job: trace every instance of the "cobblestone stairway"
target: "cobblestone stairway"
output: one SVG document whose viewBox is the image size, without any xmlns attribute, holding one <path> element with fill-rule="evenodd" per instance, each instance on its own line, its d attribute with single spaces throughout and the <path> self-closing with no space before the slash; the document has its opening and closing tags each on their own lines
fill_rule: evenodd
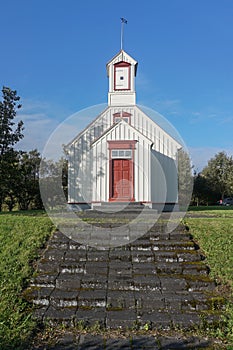
<svg viewBox="0 0 233 350">
<path fill-rule="evenodd" d="M 32 281 L 30 286 L 25 292 L 25 297 L 36 305 L 35 315 L 43 321 L 48 320 L 53 323 L 60 322 L 91 325 L 97 323 L 108 328 L 119 328 L 144 327 L 168 329 L 174 326 L 185 328 L 200 324 L 204 318 L 206 322 L 215 322 L 219 317 L 224 300 L 215 293 L 215 284 L 208 276 L 209 272 L 202 255 L 196 244 L 192 241 L 189 233 L 183 225 L 178 227 L 171 233 L 165 232 L 163 223 L 157 223 L 143 236 L 131 243 L 123 246 L 104 250 L 100 250 L 77 243 L 58 231 L 53 234 L 42 257 L 38 263 L 36 275 Z"/>
</svg>

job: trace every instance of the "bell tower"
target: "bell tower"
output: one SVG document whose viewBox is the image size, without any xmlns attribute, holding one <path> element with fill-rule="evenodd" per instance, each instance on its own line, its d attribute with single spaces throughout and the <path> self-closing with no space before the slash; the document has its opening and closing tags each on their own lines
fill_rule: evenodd
<svg viewBox="0 0 233 350">
<path fill-rule="evenodd" d="M 137 104 L 136 103 L 135 79 L 137 70 L 137 62 L 122 49 L 117 55 L 112 58 L 107 64 L 107 73 L 109 80 L 108 105 L 111 106 L 129 106 Z"/>
</svg>

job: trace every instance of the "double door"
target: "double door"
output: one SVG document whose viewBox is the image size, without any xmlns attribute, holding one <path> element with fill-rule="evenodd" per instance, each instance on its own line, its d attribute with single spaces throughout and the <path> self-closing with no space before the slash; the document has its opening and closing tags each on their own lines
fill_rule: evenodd
<svg viewBox="0 0 233 350">
<path fill-rule="evenodd" d="M 112 177 L 111 182 L 112 186 L 111 197 L 110 199 L 114 201 L 132 201 L 133 199 L 133 164 L 131 159 L 112 159 L 112 172 L 111 170 Z"/>
</svg>

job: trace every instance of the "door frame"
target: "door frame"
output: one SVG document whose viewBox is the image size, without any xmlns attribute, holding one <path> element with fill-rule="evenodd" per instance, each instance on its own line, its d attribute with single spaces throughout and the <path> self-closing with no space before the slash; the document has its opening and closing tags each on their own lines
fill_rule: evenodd
<svg viewBox="0 0 233 350">
<path fill-rule="evenodd" d="M 133 202 L 135 201 L 134 194 L 135 190 L 134 185 L 135 187 L 134 170 L 134 151 L 136 148 L 136 140 L 117 140 L 115 141 L 106 141 L 108 142 L 109 156 L 109 201 L 113 201 L 115 202 L 119 201 L 115 198 L 113 198 L 113 182 L 112 184 L 113 176 L 113 167 L 112 150 L 118 150 L 122 149 L 127 150 L 127 149 L 132 151 L 132 157 L 133 158 L 129 159 L 130 165 L 130 171 L 132 178 L 132 183 L 133 187 L 132 194 L 132 198 L 129 199 L 131 200 L 120 200 L 129 202 L 127 201 Z"/>
</svg>

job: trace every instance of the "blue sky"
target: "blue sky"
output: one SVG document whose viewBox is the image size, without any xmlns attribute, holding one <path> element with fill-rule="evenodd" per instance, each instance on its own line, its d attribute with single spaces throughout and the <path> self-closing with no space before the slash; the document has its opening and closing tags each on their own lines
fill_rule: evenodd
<svg viewBox="0 0 233 350">
<path fill-rule="evenodd" d="M 23 105 L 21 116 L 25 125 L 25 137 L 20 146 L 25 149 L 38 148 L 41 152 L 46 141 L 52 131 L 70 115 L 86 107 L 107 102 L 108 81 L 106 74 L 106 64 L 120 49 L 120 18 L 124 16 L 129 22 L 125 26 L 124 49 L 139 62 L 136 84 L 137 94 L 137 103 L 152 108 L 160 113 L 178 130 L 188 147 L 196 169 L 200 170 L 215 153 L 224 150 L 229 154 L 233 153 L 233 0 L 129 0 L 125 1 L 87 0 L 10 0 L 1 2 L 1 29 L 0 83 L 18 91 Z"/>
</svg>

